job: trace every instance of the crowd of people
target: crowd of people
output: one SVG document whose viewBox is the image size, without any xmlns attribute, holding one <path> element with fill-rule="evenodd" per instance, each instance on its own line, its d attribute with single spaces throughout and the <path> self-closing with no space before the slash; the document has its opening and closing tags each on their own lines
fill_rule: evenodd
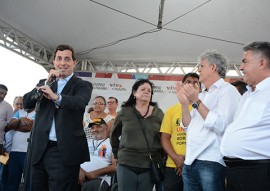
<svg viewBox="0 0 270 191">
<path fill-rule="evenodd" d="M 186 73 L 181 82 L 177 82 L 175 88 L 178 102 L 171 106 L 164 112 L 159 107 L 157 102 L 153 102 L 154 91 L 154 83 L 147 79 L 137 79 L 133 85 L 129 96 L 119 107 L 117 97 L 112 97 L 105 98 L 102 94 L 91 99 L 93 88 L 91 83 L 75 76 L 74 71 L 76 64 L 75 51 L 68 45 L 59 45 L 55 50 L 53 58 L 54 69 L 50 70 L 48 78 L 39 81 L 36 87 L 24 95 L 15 97 L 13 107 L 4 100 L 9 88 L 0 83 L 0 145 L 1 155 L 10 156 L 7 164 L 0 163 L 0 191 L 18 191 L 21 186 L 26 191 L 77 191 L 108 191 L 117 179 L 117 186 L 119 191 L 195 191 L 270 191 L 270 151 L 267 147 L 270 143 L 270 102 L 268 97 L 270 93 L 270 42 L 259 41 L 246 44 L 243 48 L 243 56 L 242 63 L 239 68 L 243 74 L 243 79 L 229 83 L 225 79 L 228 66 L 228 62 L 225 56 L 216 50 L 207 50 L 201 53 L 198 58 L 198 73 Z M 150 166 L 151 160 L 164 158 L 164 179 L 158 182 L 153 181 Z"/>
</svg>

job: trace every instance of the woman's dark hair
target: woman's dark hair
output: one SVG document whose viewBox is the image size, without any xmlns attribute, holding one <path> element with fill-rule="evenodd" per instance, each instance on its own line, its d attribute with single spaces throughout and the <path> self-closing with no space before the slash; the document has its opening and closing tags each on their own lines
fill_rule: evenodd
<svg viewBox="0 0 270 191">
<path fill-rule="evenodd" d="M 104 103 L 105 106 L 106 104 L 106 99 L 102 96 L 96 96 L 94 99 L 94 100 L 98 98 L 99 98 L 103 99 Z M 87 111 L 87 113 L 89 113 L 93 111 L 94 111 L 93 107 L 90 107 Z"/>
<path fill-rule="evenodd" d="M 128 100 L 125 102 L 123 102 L 122 107 L 126 107 L 135 105 L 136 101 L 136 99 L 133 94 L 135 90 L 136 92 L 140 86 L 146 83 L 148 83 L 151 87 L 151 96 L 149 105 L 156 106 L 157 106 L 157 103 L 153 102 L 152 101 L 153 92 L 154 84 L 150 81 L 147 79 L 138 79 L 134 84 L 132 87 L 131 93 Z"/>
<path fill-rule="evenodd" d="M 93 111 L 94 111 L 93 107 L 90 107 L 87 111 L 87 113 L 89 113 Z"/>
<path fill-rule="evenodd" d="M 97 96 L 93 99 L 95 100 L 95 99 L 99 98 L 103 99 L 104 103 L 105 106 L 106 104 L 106 99 L 102 96 Z"/>
</svg>

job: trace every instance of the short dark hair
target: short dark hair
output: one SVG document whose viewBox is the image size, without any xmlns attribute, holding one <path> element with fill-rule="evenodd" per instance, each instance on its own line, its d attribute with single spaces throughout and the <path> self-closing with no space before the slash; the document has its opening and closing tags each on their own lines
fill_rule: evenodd
<svg viewBox="0 0 270 191">
<path fill-rule="evenodd" d="M 231 82 L 231 84 L 236 87 L 239 87 L 237 88 L 240 94 L 243 95 L 247 90 L 246 85 L 247 87 L 247 83 L 246 83 L 242 81 L 238 80 L 239 81 Z"/>
<path fill-rule="evenodd" d="M 70 50 L 72 53 L 72 58 L 75 62 L 76 59 L 74 50 L 71 46 L 67 45 L 58 45 L 55 50 L 54 53 L 53 59 L 55 59 L 57 51 L 59 51 Z"/>
<path fill-rule="evenodd" d="M 183 84 L 185 82 L 188 77 L 196 78 L 199 79 L 199 75 L 196 73 L 189 73 L 185 74 L 182 80 Z"/>
<path fill-rule="evenodd" d="M 115 99 L 115 102 L 118 103 L 118 99 L 115 97 L 112 96 L 107 99 Z"/>
<path fill-rule="evenodd" d="M 8 89 L 4 84 L 0 84 L 0 89 L 2 89 L 8 91 Z"/>
</svg>

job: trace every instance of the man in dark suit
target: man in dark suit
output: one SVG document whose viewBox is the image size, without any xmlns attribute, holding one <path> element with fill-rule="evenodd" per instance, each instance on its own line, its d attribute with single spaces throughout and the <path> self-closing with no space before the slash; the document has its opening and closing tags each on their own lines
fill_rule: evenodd
<svg viewBox="0 0 270 191">
<path fill-rule="evenodd" d="M 34 127 L 32 131 L 31 150 L 31 154 L 29 158 L 31 158 L 31 187 L 33 191 L 41 191 L 45 190 L 56 191 L 75 191 L 80 189 L 78 183 L 80 164 L 90 160 L 86 137 L 83 128 L 83 116 L 85 108 L 91 97 L 93 87 L 91 83 L 83 80 L 74 76 L 74 69 L 76 65 L 76 60 L 73 48 L 67 45 L 60 45 L 55 49 L 53 62 L 55 69 L 50 70 L 48 79 L 40 81 L 36 88 L 24 95 L 23 101 L 26 108 L 30 108 L 36 105 L 36 114 Z"/>
</svg>

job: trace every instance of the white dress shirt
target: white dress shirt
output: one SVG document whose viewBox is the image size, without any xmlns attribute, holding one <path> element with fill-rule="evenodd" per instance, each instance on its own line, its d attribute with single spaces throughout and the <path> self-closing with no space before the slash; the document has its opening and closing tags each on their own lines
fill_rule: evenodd
<svg viewBox="0 0 270 191">
<path fill-rule="evenodd" d="M 210 87 L 208 91 L 203 91 L 199 94 L 199 98 L 209 111 L 205 121 L 201 116 L 199 112 L 195 108 L 191 112 L 191 120 L 188 126 L 183 128 L 186 130 L 187 137 L 186 140 L 186 152 L 185 165 L 191 165 L 195 159 L 202 160 L 217 162 L 225 166 L 220 153 L 220 142 L 226 127 L 233 119 L 234 113 L 236 110 L 240 99 L 240 95 L 235 87 L 221 79 L 219 79 Z"/>
<path fill-rule="evenodd" d="M 255 91 L 252 92 L 251 87 L 247 86 L 248 90 L 243 96 L 240 101 L 237 112 L 235 114 L 233 122 L 229 125 L 225 132 L 224 136 L 222 140 L 220 149 L 222 154 L 227 157 L 234 158 L 239 158 L 247 160 L 270 159 L 270 148 L 269 150 L 270 142 L 270 84 L 270 76 L 257 85 Z"/>
</svg>

